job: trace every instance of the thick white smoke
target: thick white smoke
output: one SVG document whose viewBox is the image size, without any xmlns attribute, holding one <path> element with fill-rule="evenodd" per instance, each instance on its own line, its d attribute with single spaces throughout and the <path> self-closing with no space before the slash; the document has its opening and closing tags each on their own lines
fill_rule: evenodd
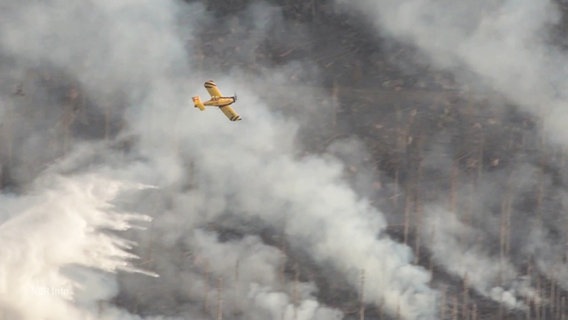
<svg viewBox="0 0 568 320">
<path fill-rule="evenodd" d="M 211 304 L 217 307 L 216 297 L 221 295 L 223 312 L 242 315 L 248 319 L 310 319 L 339 319 L 343 316 L 341 312 L 321 305 L 313 295 L 317 289 L 311 283 L 293 282 L 284 283 L 279 279 L 282 275 L 280 267 L 285 263 L 286 257 L 277 248 L 265 245 L 257 236 L 247 236 L 237 241 L 219 243 L 215 233 L 206 233 L 198 230 L 194 234 L 190 247 L 194 257 L 194 263 L 201 268 L 207 268 L 212 283 L 216 284 L 211 295 Z M 204 292 L 195 290 L 194 294 L 198 298 Z"/>
<path fill-rule="evenodd" d="M 157 189 L 132 195 L 124 206 L 130 206 L 155 218 L 150 231 L 131 234 L 141 244 L 137 251 L 144 261 L 141 265 L 161 275 L 157 278 L 126 274 L 118 278 L 111 273 L 124 266 L 131 244 L 95 231 L 99 227 L 109 228 L 128 227 L 127 223 L 99 205 L 112 199 L 105 181 L 96 183 L 102 194 L 84 196 L 90 181 L 78 181 L 69 188 L 78 199 L 73 199 L 70 213 L 61 218 L 51 210 L 39 210 L 36 217 L 25 219 L 25 212 L 17 211 L 5 228 L 20 220 L 22 227 L 0 235 L 4 246 L 28 244 L 22 236 L 37 239 L 26 249 L 29 255 L 13 258 L 34 261 L 46 251 L 49 263 L 31 264 L 33 270 L 13 269 L 16 262 L 0 259 L 0 268 L 11 268 L 15 279 L 41 274 L 49 286 L 73 285 L 73 293 L 86 293 L 76 300 L 48 297 L 30 311 L 22 300 L 30 298 L 22 290 L 32 282 L 10 283 L 15 293 L 8 305 L 20 319 L 76 319 L 93 317 L 94 303 L 98 300 L 100 317 L 111 319 L 139 319 L 137 305 L 144 309 L 139 313 L 149 316 L 207 318 L 215 313 L 215 296 L 219 297 L 219 311 L 246 315 L 246 319 L 328 319 L 342 316 L 341 312 L 318 301 L 315 284 L 277 276 L 285 258 L 284 254 L 253 236 L 227 242 L 217 241 L 221 234 L 215 231 L 199 231 L 207 226 L 231 221 L 234 228 L 270 228 L 282 233 L 290 244 L 291 250 L 305 254 L 316 263 L 316 269 L 331 270 L 347 280 L 353 292 L 358 290 L 360 270 L 364 270 L 366 278 L 364 294 L 365 303 L 381 305 L 389 312 L 405 319 L 436 319 L 437 293 L 429 287 L 430 274 L 412 263 L 411 249 L 380 234 L 385 226 L 381 212 L 355 193 L 344 180 L 342 163 L 335 158 L 301 154 L 298 147 L 298 122 L 268 108 L 266 96 L 276 94 L 278 82 L 301 70 L 302 64 L 273 68 L 269 66 L 251 75 L 245 68 L 223 68 L 207 65 L 205 71 L 197 67 L 197 61 L 188 61 L 189 54 L 200 50 L 200 42 L 191 37 L 212 19 L 201 4 L 184 4 L 173 1 L 103 1 L 78 3 L 62 0 L 44 2 L 31 1 L 8 5 L 0 26 L 0 45 L 4 54 L 15 57 L 23 71 L 29 66 L 45 65 L 73 76 L 98 108 L 116 115 L 124 112 L 123 133 L 106 144 L 86 144 L 78 139 L 59 165 L 48 168 L 56 172 L 86 172 L 96 176 L 102 172 L 116 179 L 154 185 Z M 213 77 L 225 93 L 239 92 L 238 110 L 246 120 L 231 124 L 217 110 L 197 111 L 190 104 L 192 94 L 206 95 L 202 83 Z M 253 19 L 262 18 L 252 29 L 258 32 L 270 27 L 265 16 L 278 15 L 274 8 L 254 5 L 248 12 Z M 71 263 L 111 271 L 103 275 L 72 273 L 66 278 L 56 273 Z M 318 106 L 321 102 L 316 94 L 303 96 L 297 103 Z M 37 221 L 48 227 L 44 233 L 32 230 Z M 23 151 L 25 155 L 35 155 L 43 151 L 31 148 Z M 42 134 L 32 129 L 25 133 L 40 138 Z M 185 250 L 193 251 L 193 259 L 186 259 Z M 24 204 L 30 202 L 25 195 L 17 195 Z M 299 119 L 307 114 L 298 107 Z M 62 233 L 53 226 L 66 227 Z M 279 95 L 290 97 L 285 90 Z"/>
<path fill-rule="evenodd" d="M 443 68 L 454 68 L 472 72 L 479 77 L 485 86 L 497 91 L 513 101 L 540 115 L 539 108 L 546 108 L 559 97 L 554 96 L 553 88 L 565 81 L 555 76 L 563 73 L 563 69 L 557 70 L 553 76 L 549 76 L 555 66 L 563 59 L 558 50 L 547 43 L 551 27 L 559 22 L 560 14 L 554 1 L 465 1 L 460 2 L 446 1 L 371 1 L 359 0 L 348 2 L 338 2 L 365 14 L 368 19 L 385 35 L 415 45 L 429 56 L 436 65 Z"/>
<path fill-rule="evenodd" d="M 488 251 L 481 240 L 485 235 L 480 231 L 459 221 L 455 213 L 448 212 L 446 209 L 438 207 L 427 208 L 423 227 L 424 237 L 428 242 L 429 247 L 432 252 L 432 258 L 450 272 L 462 278 L 478 292 L 504 304 L 510 308 L 526 308 L 524 299 L 537 302 L 539 298 L 535 289 L 531 288 L 529 284 L 519 277 L 520 273 L 510 261 L 505 259 L 496 263 L 495 259 Z"/>
<path fill-rule="evenodd" d="M 161 154 L 157 169 L 161 172 L 173 172 L 177 156 L 191 161 L 189 176 L 183 177 L 195 187 L 175 196 L 171 208 L 173 215 L 159 227 L 169 238 L 168 232 L 179 232 L 182 239 L 189 237 L 188 230 L 205 222 L 232 218 L 245 224 L 258 221 L 284 234 L 295 250 L 305 251 L 323 268 L 332 267 L 348 279 L 354 289 L 359 285 L 359 270 L 365 270 L 366 277 L 365 298 L 367 303 L 378 303 L 394 314 L 398 310 L 404 318 L 412 319 L 420 317 L 433 318 L 436 313 L 436 294 L 428 286 L 430 276 L 426 271 L 411 264 L 412 256 L 410 249 L 387 238 L 376 239 L 385 224 L 380 212 L 370 206 L 367 200 L 359 199 L 342 178 L 343 167 L 337 159 L 312 156 L 300 156 L 295 150 L 296 125 L 289 120 L 273 116 L 264 108 L 260 99 L 251 99 L 255 95 L 250 89 L 236 85 L 231 78 L 218 78 L 219 86 L 237 87 L 242 96 L 241 111 L 246 117 L 246 126 L 226 126 L 226 120 L 213 111 L 197 115 L 178 109 L 179 104 L 169 104 L 170 111 L 162 113 L 163 123 L 174 122 L 173 115 L 185 123 L 175 131 L 162 130 L 146 137 L 140 142 L 142 152 Z M 156 122 L 155 112 L 137 114 L 141 132 L 150 118 Z M 159 142 L 176 140 L 175 132 L 182 137 L 176 150 Z M 175 214 L 186 215 L 188 231 L 180 227 Z M 269 89 L 270 85 L 255 83 L 261 91 Z M 156 100 L 169 100 L 168 96 Z M 216 128 L 212 135 L 211 126 Z"/>
<path fill-rule="evenodd" d="M 556 2 L 550 0 L 540 1 L 451 1 L 421 0 L 400 1 L 380 0 L 376 1 L 364 0 L 346 1 L 336 0 L 337 5 L 361 15 L 383 36 L 415 47 L 428 58 L 429 64 L 441 69 L 451 71 L 464 87 L 471 87 L 473 93 L 480 88 L 495 92 L 542 120 L 542 128 L 549 141 L 565 147 L 568 132 L 565 125 L 568 114 L 566 110 L 566 98 L 561 89 L 566 87 L 566 55 L 559 46 L 555 46 L 553 32 L 561 20 L 562 15 Z M 456 220 L 454 215 L 461 216 L 461 212 L 451 213 L 436 206 L 428 224 L 436 230 L 436 235 L 425 235 L 435 256 L 448 270 L 468 279 L 478 291 L 499 301 L 503 298 L 490 294 L 488 286 L 492 279 L 498 279 L 509 288 L 515 286 L 515 279 L 523 274 L 513 266 L 511 260 L 504 261 L 471 245 L 470 236 L 483 238 L 486 231 L 490 232 L 495 240 L 499 241 L 499 229 L 490 227 L 484 231 L 467 227 L 461 222 Z M 560 266 L 559 257 L 565 249 L 559 249 L 555 239 L 547 238 L 548 230 L 542 228 L 542 221 L 549 226 L 564 222 L 566 216 L 553 210 L 539 217 L 531 216 L 527 218 L 514 213 L 512 219 L 523 219 L 521 231 L 513 229 L 513 233 L 528 231 L 531 241 L 519 235 L 515 236 L 526 260 L 535 259 L 542 272 L 562 283 L 561 274 L 565 274 L 566 267 Z M 493 219 L 489 209 L 483 207 L 483 201 L 494 201 L 497 194 L 501 196 L 498 201 L 511 195 L 517 201 L 523 194 L 508 195 L 506 190 L 494 189 L 495 193 L 480 197 L 469 195 L 480 202 L 474 208 L 480 208 L 472 218 L 475 224 L 488 226 Z M 521 180 L 530 175 L 523 170 L 513 170 L 515 181 Z M 545 175 L 537 170 L 537 174 L 530 177 L 532 186 L 536 185 L 534 178 Z M 532 289 L 526 288 L 525 292 L 516 295 L 532 295 Z M 465 231 L 465 235 L 457 234 L 457 230 Z M 518 304 L 513 297 L 513 304 Z"/>
<path fill-rule="evenodd" d="M 0 260 L 1 290 L 0 300 L 6 317 L 10 319 L 47 319 L 96 318 L 97 302 L 112 298 L 119 289 L 113 274 L 120 270 L 137 271 L 130 261 L 137 256 L 130 253 L 133 243 L 109 232 L 126 230 L 132 227 L 132 223 L 145 225 L 150 217 L 119 212 L 110 203 L 120 191 L 134 187 L 100 176 L 88 175 L 62 178 L 54 176 L 46 177 L 36 184 L 29 195 L 15 198 L 3 197 L 3 223 L 0 227 L 0 241 L 5 251 Z"/>
</svg>

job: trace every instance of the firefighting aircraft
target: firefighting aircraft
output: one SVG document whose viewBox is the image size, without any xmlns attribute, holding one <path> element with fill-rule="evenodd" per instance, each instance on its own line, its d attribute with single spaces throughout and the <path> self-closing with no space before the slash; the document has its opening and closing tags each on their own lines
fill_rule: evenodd
<svg viewBox="0 0 568 320">
<path fill-rule="evenodd" d="M 237 96 L 227 97 L 223 97 L 217 86 L 213 80 L 209 80 L 204 83 L 204 85 L 211 97 L 209 101 L 201 102 L 199 95 L 192 98 L 193 100 L 194 106 L 204 112 L 206 106 L 217 107 L 221 110 L 230 121 L 237 121 L 242 119 L 230 105 L 237 101 Z"/>
</svg>

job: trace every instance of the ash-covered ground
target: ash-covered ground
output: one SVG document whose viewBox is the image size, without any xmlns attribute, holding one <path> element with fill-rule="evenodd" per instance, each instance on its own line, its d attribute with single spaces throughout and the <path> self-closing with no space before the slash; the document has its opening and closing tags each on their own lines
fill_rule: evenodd
<svg viewBox="0 0 568 320">
<path fill-rule="evenodd" d="M 5 252 L 0 256 L 0 308 L 3 319 L 563 319 L 568 317 L 568 252 L 565 173 L 567 156 L 566 99 L 565 4 L 560 1 L 286 1 L 104 1 L 77 3 L 68 0 L 30 1 L 2 0 L 0 4 L 0 156 L 2 181 L 0 239 Z M 207 96 L 202 82 L 214 78 L 224 95 L 239 94 L 235 108 L 245 120 L 233 124 L 214 108 L 201 112 L 190 103 L 193 95 Z"/>
</svg>

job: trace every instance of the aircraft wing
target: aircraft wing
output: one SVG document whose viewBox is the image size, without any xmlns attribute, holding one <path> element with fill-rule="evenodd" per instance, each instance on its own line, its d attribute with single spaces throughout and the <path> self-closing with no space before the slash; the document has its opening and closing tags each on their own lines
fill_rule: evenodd
<svg viewBox="0 0 568 320">
<path fill-rule="evenodd" d="M 213 80 L 207 80 L 204 85 L 206 89 L 211 96 L 212 97 L 221 97 L 222 95 L 217 86 Z"/>
<path fill-rule="evenodd" d="M 230 119 L 229 120 L 233 121 L 237 121 L 242 120 L 242 119 L 239 114 L 237 114 L 235 110 L 229 105 L 226 105 L 218 108 L 225 114 L 225 116 Z"/>
</svg>

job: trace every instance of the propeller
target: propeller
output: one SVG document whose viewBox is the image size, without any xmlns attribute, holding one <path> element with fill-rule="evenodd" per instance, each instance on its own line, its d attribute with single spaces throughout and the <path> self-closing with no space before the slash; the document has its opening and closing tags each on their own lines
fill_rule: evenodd
<svg viewBox="0 0 568 320">
<path fill-rule="evenodd" d="M 237 94 L 236 91 L 233 97 L 235 103 L 237 100 Z"/>
</svg>

